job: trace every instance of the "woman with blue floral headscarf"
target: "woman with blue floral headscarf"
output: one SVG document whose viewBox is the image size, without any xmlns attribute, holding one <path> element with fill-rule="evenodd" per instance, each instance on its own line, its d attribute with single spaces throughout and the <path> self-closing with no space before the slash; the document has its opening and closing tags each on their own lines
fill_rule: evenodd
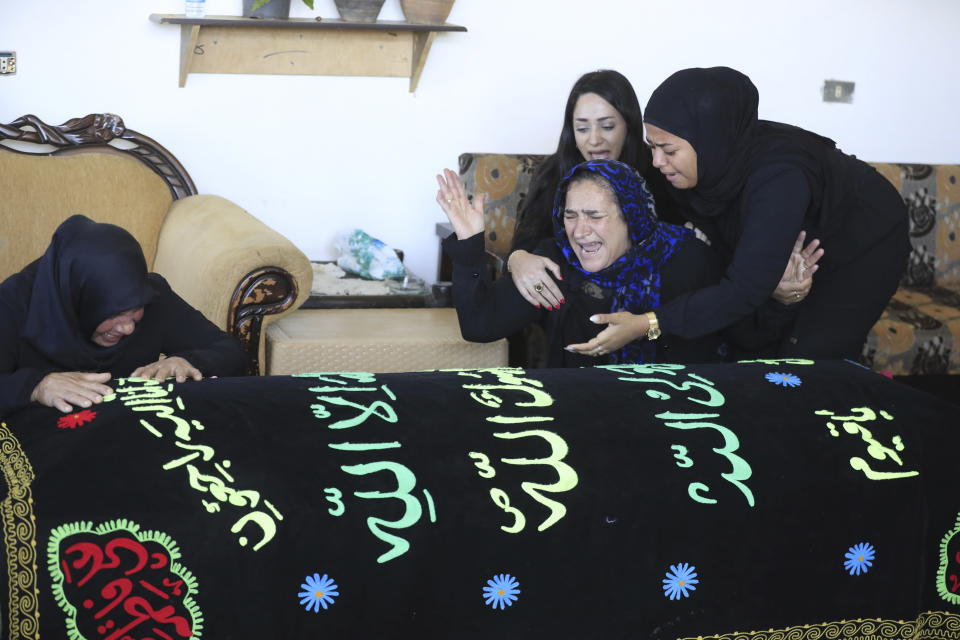
<svg viewBox="0 0 960 640">
<path fill-rule="evenodd" d="M 453 296 L 463 336 L 470 341 L 487 342 L 509 336 L 535 321 L 543 324 L 548 336 L 547 366 L 554 367 L 617 363 L 718 361 L 725 351 L 720 338 L 713 334 L 690 340 L 653 331 L 610 352 L 594 340 L 600 325 L 609 322 L 608 313 L 626 312 L 621 318 L 643 316 L 672 298 L 714 282 L 720 269 L 709 247 L 695 238 L 693 231 L 657 220 L 652 198 L 642 177 L 629 165 L 609 160 L 594 160 L 575 166 L 561 181 L 552 211 L 554 237 L 540 243 L 535 251 L 561 265 L 562 279 L 558 281 L 563 297 L 562 304 L 550 308 L 530 306 L 509 277 L 492 281 L 485 266 L 483 246 L 483 196 L 469 200 L 458 177 L 451 170 L 439 177 L 438 200 L 456 232 L 444 241 L 444 248 L 453 260 Z"/>
</svg>

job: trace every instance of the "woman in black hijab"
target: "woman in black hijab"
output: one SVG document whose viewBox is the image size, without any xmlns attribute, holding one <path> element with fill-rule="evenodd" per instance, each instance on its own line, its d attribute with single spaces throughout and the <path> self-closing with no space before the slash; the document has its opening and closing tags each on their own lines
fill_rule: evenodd
<svg viewBox="0 0 960 640">
<path fill-rule="evenodd" d="M 903 201 L 892 185 L 869 165 L 839 151 L 832 140 L 789 125 L 758 120 L 758 91 L 747 76 L 731 68 L 687 69 L 673 74 L 654 91 L 646 108 L 646 139 L 653 151 L 653 163 L 665 176 L 682 214 L 707 234 L 727 265 L 722 282 L 671 301 L 655 312 L 662 329 L 689 338 L 715 332 L 757 310 L 775 289 L 799 231 L 821 240 L 824 253 L 809 297 L 799 288 L 792 296 L 800 302 L 782 311 L 790 316 L 785 330 L 752 346 L 762 355 L 822 358 L 858 358 L 867 333 L 896 290 L 910 251 L 907 215 Z"/>
<path fill-rule="evenodd" d="M 35 401 L 67 412 L 96 403 L 113 390 L 106 384 L 112 377 L 132 376 L 159 379 L 173 377 L 180 381 L 214 375 L 242 375 L 247 359 L 239 344 L 176 295 L 160 275 L 148 273 L 140 244 L 126 231 L 114 225 L 97 223 L 81 215 L 72 216 L 58 227 L 45 254 L 0 285 L 0 417 Z"/>
</svg>

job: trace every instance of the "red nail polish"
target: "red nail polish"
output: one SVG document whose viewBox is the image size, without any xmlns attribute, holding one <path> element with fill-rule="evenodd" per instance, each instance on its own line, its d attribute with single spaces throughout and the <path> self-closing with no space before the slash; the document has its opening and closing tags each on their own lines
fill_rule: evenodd
<svg viewBox="0 0 960 640">
<path fill-rule="evenodd" d="M 563 300 L 562 298 L 560 302 L 561 304 L 565 303 L 565 298 Z"/>
</svg>

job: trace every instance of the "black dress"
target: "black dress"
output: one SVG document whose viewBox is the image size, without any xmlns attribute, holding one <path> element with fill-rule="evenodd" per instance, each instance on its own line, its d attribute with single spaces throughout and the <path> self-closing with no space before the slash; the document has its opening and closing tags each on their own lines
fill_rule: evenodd
<svg viewBox="0 0 960 640">
<path fill-rule="evenodd" d="M 859 357 L 867 330 L 874 324 L 896 290 L 909 254 L 908 221 L 902 200 L 892 185 L 871 167 L 847 155 L 849 161 L 863 166 L 853 189 L 855 197 L 836 230 L 824 236 L 810 212 L 811 189 L 799 168 L 772 165 L 759 170 L 746 184 L 742 193 L 727 209 L 724 215 L 703 218 L 691 212 L 690 217 L 707 235 L 726 266 L 724 278 L 712 286 L 689 294 L 664 305 L 657 313 L 662 327 L 691 338 L 743 320 L 744 314 L 753 314 L 758 306 L 782 309 L 786 327 L 777 333 L 759 332 L 752 337 L 741 330 L 741 344 L 750 345 L 740 356 L 808 357 L 812 358 Z M 769 301 L 770 292 L 775 288 L 799 230 L 806 230 L 808 239 L 821 237 L 825 252 L 808 298 L 788 308 Z"/>
<path fill-rule="evenodd" d="M 662 307 L 657 313 L 662 329 L 690 338 L 719 330 L 755 311 L 768 299 L 778 283 L 798 233 L 805 229 L 808 241 L 818 237 L 825 252 L 808 298 L 792 306 L 790 321 L 777 336 L 754 336 L 758 355 L 819 358 L 858 357 L 867 334 L 897 288 L 909 255 L 908 222 L 905 205 L 892 185 L 867 164 L 840 151 L 832 140 L 793 126 L 757 119 L 758 91 L 747 76 L 727 67 L 685 69 L 672 75 L 655 90 L 646 108 L 646 122 L 689 142 L 696 152 L 697 182 L 692 189 L 669 188 L 683 215 L 705 231 L 725 263 L 725 277 L 713 286 L 681 296 Z"/>
</svg>

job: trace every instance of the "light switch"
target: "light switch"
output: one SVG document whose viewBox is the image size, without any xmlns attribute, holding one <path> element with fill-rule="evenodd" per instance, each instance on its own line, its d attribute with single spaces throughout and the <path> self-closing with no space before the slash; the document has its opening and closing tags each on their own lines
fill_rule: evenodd
<svg viewBox="0 0 960 640">
<path fill-rule="evenodd" d="M 834 80 L 825 80 L 823 88 L 823 102 L 830 102 L 852 103 L 855 83 L 853 82 Z"/>
<path fill-rule="evenodd" d="M 0 51 L 0 75 L 12 75 L 16 73 L 16 52 L 4 52 Z"/>
</svg>

